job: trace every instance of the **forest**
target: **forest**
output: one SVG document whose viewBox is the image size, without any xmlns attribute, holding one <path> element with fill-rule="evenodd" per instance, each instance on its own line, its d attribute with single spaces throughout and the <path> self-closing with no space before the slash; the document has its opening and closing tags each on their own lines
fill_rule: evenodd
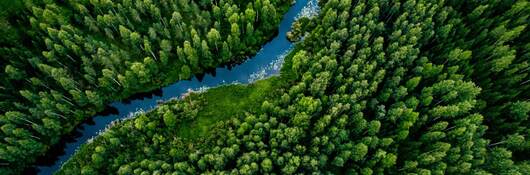
<svg viewBox="0 0 530 175">
<path fill-rule="evenodd" d="M 126 0 L 121 1 L 99 0 L 35 1 L 25 0 L 2 4 L 3 8 L 8 7 L 13 12 L 2 14 L 0 48 L 2 75 L 0 79 L 1 84 L 0 119 L 1 132 L 0 151 L 0 174 L 20 172 L 24 168 L 34 162 L 36 157 L 43 154 L 64 135 L 72 131 L 75 126 L 103 109 L 107 103 L 128 97 L 136 93 L 158 88 L 178 80 L 190 79 L 193 74 L 202 73 L 218 66 L 240 62 L 257 51 L 261 45 L 273 36 L 280 19 L 291 3 L 290 0 L 258 0 L 254 2 L 238 0 L 207 1 L 171 0 L 154 1 Z"/>
<path fill-rule="evenodd" d="M 319 15 L 297 19 L 287 36 L 295 45 L 285 58 L 279 75 L 246 85 L 227 85 L 162 103 L 152 110 L 137 113 L 131 118 L 117 122 L 81 147 L 55 174 L 135 174 L 139 175 L 160 174 L 393 174 L 428 175 L 435 174 L 530 175 L 530 2 L 525 0 L 318 0 Z M 111 102 L 190 78 L 217 67 L 241 62 L 258 52 L 261 46 L 275 36 L 281 19 L 295 1 L 291 0 L 54 0 L 25 0 L 8 4 L 0 3 L 5 13 L 0 13 L 0 67 L 3 71 L 0 77 L 0 174 L 21 174 L 51 147 L 78 125 L 100 111 Z"/>
</svg>

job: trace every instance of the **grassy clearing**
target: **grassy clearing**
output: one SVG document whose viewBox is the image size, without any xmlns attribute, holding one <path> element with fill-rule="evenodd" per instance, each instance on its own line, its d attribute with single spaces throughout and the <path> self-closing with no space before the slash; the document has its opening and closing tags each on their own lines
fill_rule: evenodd
<svg viewBox="0 0 530 175">
<path fill-rule="evenodd" d="M 263 101 L 279 95 L 281 89 L 289 87 L 292 80 L 295 76 L 291 72 L 291 57 L 299 50 L 296 46 L 295 49 L 286 56 L 281 72 L 280 76 L 276 76 L 254 82 L 254 83 L 245 85 L 239 84 L 222 86 L 210 89 L 203 93 L 193 94 L 185 98 L 184 100 L 199 100 L 204 101 L 204 103 L 201 107 L 199 112 L 194 120 L 182 123 L 178 127 L 176 135 L 183 138 L 190 139 L 198 139 L 208 135 L 210 130 L 217 122 L 244 115 L 247 112 L 254 112 L 259 109 Z"/>
<path fill-rule="evenodd" d="M 176 132 L 177 135 L 183 138 L 192 139 L 199 138 L 209 134 L 209 130 L 216 122 L 232 118 L 232 117 L 241 116 L 246 112 L 252 112 L 259 109 L 263 101 L 270 97 L 285 85 L 284 81 L 281 81 L 280 77 L 271 77 L 271 78 L 260 80 L 254 83 L 246 85 L 239 84 L 222 86 L 210 89 L 204 93 L 192 94 L 183 100 L 195 100 L 199 98 L 204 102 L 199 111 L 195 119 L 192 121 L 181 123 Z"/>
</svg>

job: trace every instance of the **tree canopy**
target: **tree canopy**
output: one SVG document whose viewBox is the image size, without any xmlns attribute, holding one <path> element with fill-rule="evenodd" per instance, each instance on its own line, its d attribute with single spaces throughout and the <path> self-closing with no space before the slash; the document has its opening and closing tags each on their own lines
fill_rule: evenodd
<svg viewBox="0 0 530 175">
<path fill-rule="evenodd" d="M 99 173 L 107 172 L 121 174 L 308 174 L 524 174 L 530 172 L 528 139 L 529 93 L 528 69 L 530 33 L 527 28 L 530 3 L 523 1 L 427 1 L 320 0 L 321 10 L 317 17 L 300 19 L 290 37 L 300 37 L 300 41 L 286 59 L 281 76 L 288 86 L 279 89 L 280 95 L 272 95 L 255 111 L 245 111 L 245 115 L 235 116 L 208 127 L 214 131 L 206 137 L 189 140 L 179 136 L 167 123 L 164 108 L 178 104 L 190 103 L 185 100 L 164 104 L 155 110 L 119 124 L 109 130 L 124 145 L 104 154 L 106 166 L 95 166 L 91 156 L 100 154 L 95 150 L 97 146 L 108 145 L 109 139 L 102 137 L 87 145 L 62 168 L 59 174 L 79 174 L 84 167 Z M 153 129 L 130 127 L 139 121 L 156 125 Z M 180 122 L 190 112 L 173 110 L 172 114 Z"/>
</svg>

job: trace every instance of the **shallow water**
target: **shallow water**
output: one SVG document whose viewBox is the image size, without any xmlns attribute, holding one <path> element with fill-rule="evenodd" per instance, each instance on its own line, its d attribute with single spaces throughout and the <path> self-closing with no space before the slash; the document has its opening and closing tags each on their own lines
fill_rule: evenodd
<svg viewBox="0 0 530 175">
<path fill-rule="evenodd" d="M 143 98 L 133 97 L 137 99 L 111 103 L 105 113 L 101 113 L 95 116 L 90 120 L 77 127 L 75 132 L 70 136 L 71 138 L 62 145 L 51 150 L 52 154 L 38 161 L 41 163 L 36 168 L 39 174 L 51 174 L 59 169 L 65 161 L 69 159 L 81 145 L 97 135 L 103 130 L 115 121 L 129 117 L 135 112 L 140 111 L 147 111 L 156 107 L 158 102 L 165 101 L 175 98 L 179 98 L 184 94 L 190 91 L 199 91 L 225 84 L 238 83 L 245 84 L 254 82 L 256 80 L 272 76 L 278 74 L 284 57 L 292 49 L 293 44 L 286 39 L 286 35 L 295 19 L 301 16 L 314 14 L 307 11 L 313 8 L 318 8 L 316 0 L 297 0 L 296 2 L 283 17 L 279 27 L 279 32 L 277 36 L 263 46 L 259 52 L 253 57 L 239 65 L 234 66 L 230 69 L 225 67 L 216 68 L 214 75 L 207 74 L 200 80 L 196 77 L 190 80 L 183 80 L 162 88 L 149 94 L 142 94 Z"/>
</svg>

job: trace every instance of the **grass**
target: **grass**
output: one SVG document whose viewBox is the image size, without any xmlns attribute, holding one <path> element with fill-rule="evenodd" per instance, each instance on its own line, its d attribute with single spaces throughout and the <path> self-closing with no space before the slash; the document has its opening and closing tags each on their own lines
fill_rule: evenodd
<svg viewBox="0 0 530 175">
<path fill-rule="evenodd" d="M 259 109 L 263 101 L 277 94 L 277 90 L 282 88 L 287 84 L 279 77 L 272 77 L 267 79 L 257 81 L 251 84 L 245 85 L 239 84 L 229 85 L 213 88 L 203 93 L 195 94 L 189 96 L 184 99 L 191 98 L 190 101 L 200 97 L 204 102 L 194 120 L 187 122 L 181 123 L 176 132 L 177 136 L 184 138 L 191 139 L 200 138 L 209 134 L 209 132 L 212 126 L 219 121 L 241 116 L 246 112 L 252 112 Z"/>
</svg>

